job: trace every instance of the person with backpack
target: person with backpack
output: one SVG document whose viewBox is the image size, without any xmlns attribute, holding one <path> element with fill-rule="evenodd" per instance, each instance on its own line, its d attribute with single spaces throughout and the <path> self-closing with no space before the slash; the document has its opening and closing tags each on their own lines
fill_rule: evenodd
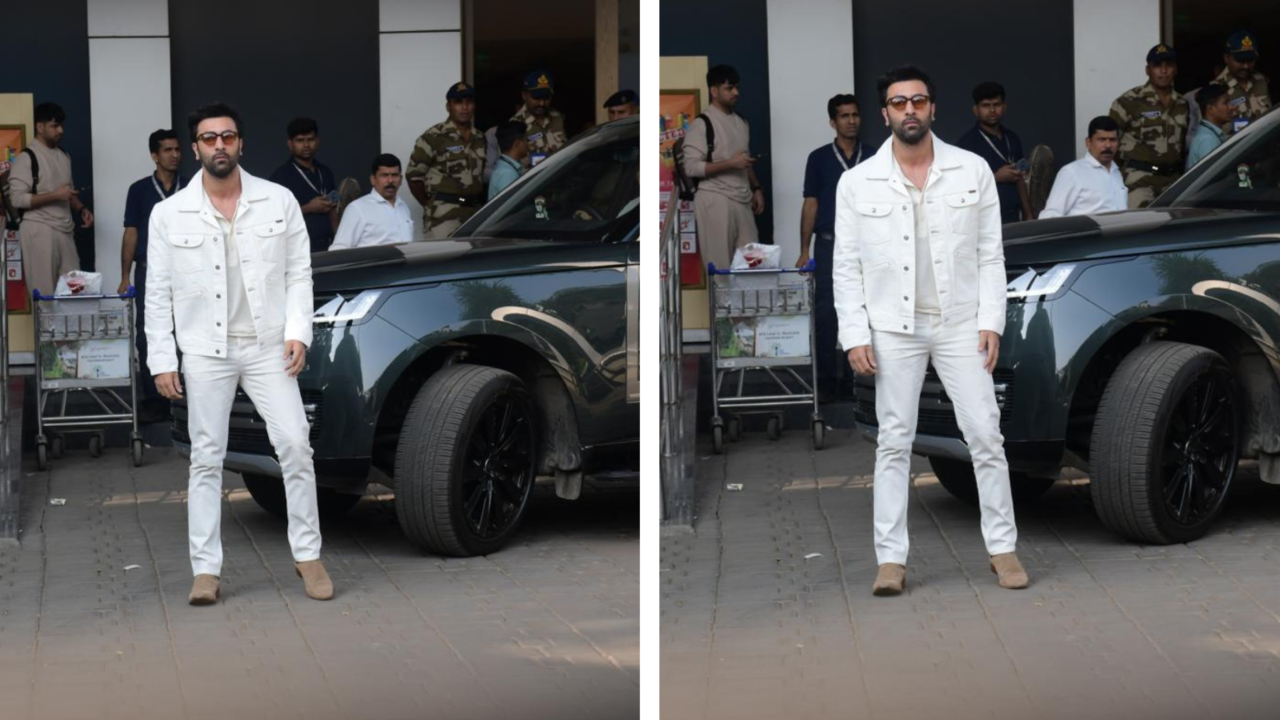
<svg viewBox="0 0 1280 720">
<path fill-rule="evenodd" d="M 84 229 L 90 228 L 94 222 L 93 214 L 80 200 L 73 181 L 70 156 L 59 147 L 64 134 L 65 111 L 55 103 L 45 102 L 34 109 L 35 142 L 16 157 L 11 170 L 8 190 L 20 224 L 18 232 L 22 256 L 24 277 L 30 290 L 39 289 L 42 294 L 53 295 L 60 275 L 79 269 L 79 260 L 73 237 L 74 226 L 73 213 L 78 215 Z"/>
<path fill-rule="evenodd" d="M 694 203 L 695 217 L 703 260 L 728 269 L 735 249 L 759 240 L 754 216 L 763 213 L 765 206 L 764 193 L 751 167 L 758 159 L 749 154 L 750 132 L 748 123 L 735 112 L 739 97 L 739 74 L 732 66 L 718 65 L 708 70 L 707 77 L 711 105 L 689 125 L 681 142 L 682 168 L 689 181 L 695 185 Z"/>
</svg>

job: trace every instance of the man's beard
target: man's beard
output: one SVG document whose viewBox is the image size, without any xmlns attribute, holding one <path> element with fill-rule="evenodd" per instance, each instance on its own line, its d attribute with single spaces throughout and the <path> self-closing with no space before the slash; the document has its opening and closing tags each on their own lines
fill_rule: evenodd
<svg viewBox="0 0 1280 720">
<path fill-rule="evenodd" d="M 229 161 L 227 165 L 222 168 L 218 167 L 215 163 L 217 156 L 210 156 L 202 160 L 203 170 L 216 178 L 223 179 L 229 176 L 238 166 L 238 158 L 229 155 L 225 155 Z"/>
<path fill-rule="evenodd" d="M 908 145 L 916 145 L 929 135 L 930 127 L 930 121 L 920 117 L 915 117 L 917 124 L 913 129 L 908 130 L 905 126 L 905 120 L 901 123 L 892 125 L 892 133 L 898 140 Z"/>
</svg>

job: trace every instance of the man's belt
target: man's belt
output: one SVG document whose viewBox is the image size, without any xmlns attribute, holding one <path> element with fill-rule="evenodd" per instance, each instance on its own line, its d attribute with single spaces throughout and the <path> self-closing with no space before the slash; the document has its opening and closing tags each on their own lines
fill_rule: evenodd
<svg viewBox="0 0 1280 720">
<path fill-rule="evenodd" d="M 462 195 L 440 192 L 432 192 L 432 201 L 461 205 L 465 207 L 478 207 L 484 204 L 484 200 L 481 194 Z"/>
<path fill-rule="evenodd" d="M 1149 172 L 1155 175 L 1162 176 L 1177 176 L 1181 174 L 1183 169 L 1181 166 L 1172 164 L 1168 165 L 1159 165 L 1137 160 L 1130 159 L 1125 161 L 1125 168 L 1135 170 Z"/>
</svg>

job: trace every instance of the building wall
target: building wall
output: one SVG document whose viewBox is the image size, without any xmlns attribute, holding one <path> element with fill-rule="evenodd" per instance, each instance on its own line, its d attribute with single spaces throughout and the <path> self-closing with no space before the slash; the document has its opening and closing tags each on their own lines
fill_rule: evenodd
<svg viewBox="0 0 1280 720">
<path fill-rule="evenodd" d="M 1108 113 L 1111 103 L 1124 92 L 1147 81 L 1144 71 L 1147 51 L 1160 41 L 1160 0 L 1074 0 L 1073 21 L 1076 29 L 1074 37 L 1074 93 L 1077 100 L 1072 137 L 1074 143 L 1066 160 L 1072 160 L 1083 156 L 1085 152 L 1084 141 L 1089 121 L 1094 117 Z"/>
<path fill-rule="evenodd" d="M 774 198 L 768 190 L 773 187 L 773 165 L 779 161 L 771 148 L 771 97 L 766 0 L 661 0 L 660 15 L 662 19 L 659 46 L 661 56 L 707 56 L 709 65 L 730 64 L 741 74 L 741 95 L 737 111 L 750 123 L 752 152 L 766 156 L 755 166 L 756 176 L 766 190 L 768 205 L 766 212 L 756 219 L 762 241 L 772 242 L 774 237 Z"/>
</svg>

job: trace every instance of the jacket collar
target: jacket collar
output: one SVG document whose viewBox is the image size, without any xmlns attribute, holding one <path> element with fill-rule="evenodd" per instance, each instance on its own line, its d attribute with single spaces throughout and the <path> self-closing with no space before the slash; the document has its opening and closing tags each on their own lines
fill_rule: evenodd
<svg viewBox="0 0 1280 720">
<path fill-rule="evenodd" d="M 894 176 L 893 168 L 894 162 L 892 145 L 893 139 L 892 135 L 881 146 L 875 155 L 862 163 L 867 166 L 867 178 L 873 180 L 890 181 Z M 957 148 L 942 141 L 931 133 L 934 150 L 934 168 L 941 171 L 960 168 L 962 164 L 962 159 Z M 899 188 L 905 193 L 905 188 Z"/>
<path fill-rule="evenodd" d="M 205 193 L 202 180 L 203 176 L 203 170 L 199 170 L 184 187 L 175 194 L 181 212 L 199 212 L 203 209 L 205 200 Z M 242 167 L 238 167 L 242 186 L 241 201 L 250 203 L 267 199 L 269 195 L 268 183 L 253 176 Z"/>
</svg>

